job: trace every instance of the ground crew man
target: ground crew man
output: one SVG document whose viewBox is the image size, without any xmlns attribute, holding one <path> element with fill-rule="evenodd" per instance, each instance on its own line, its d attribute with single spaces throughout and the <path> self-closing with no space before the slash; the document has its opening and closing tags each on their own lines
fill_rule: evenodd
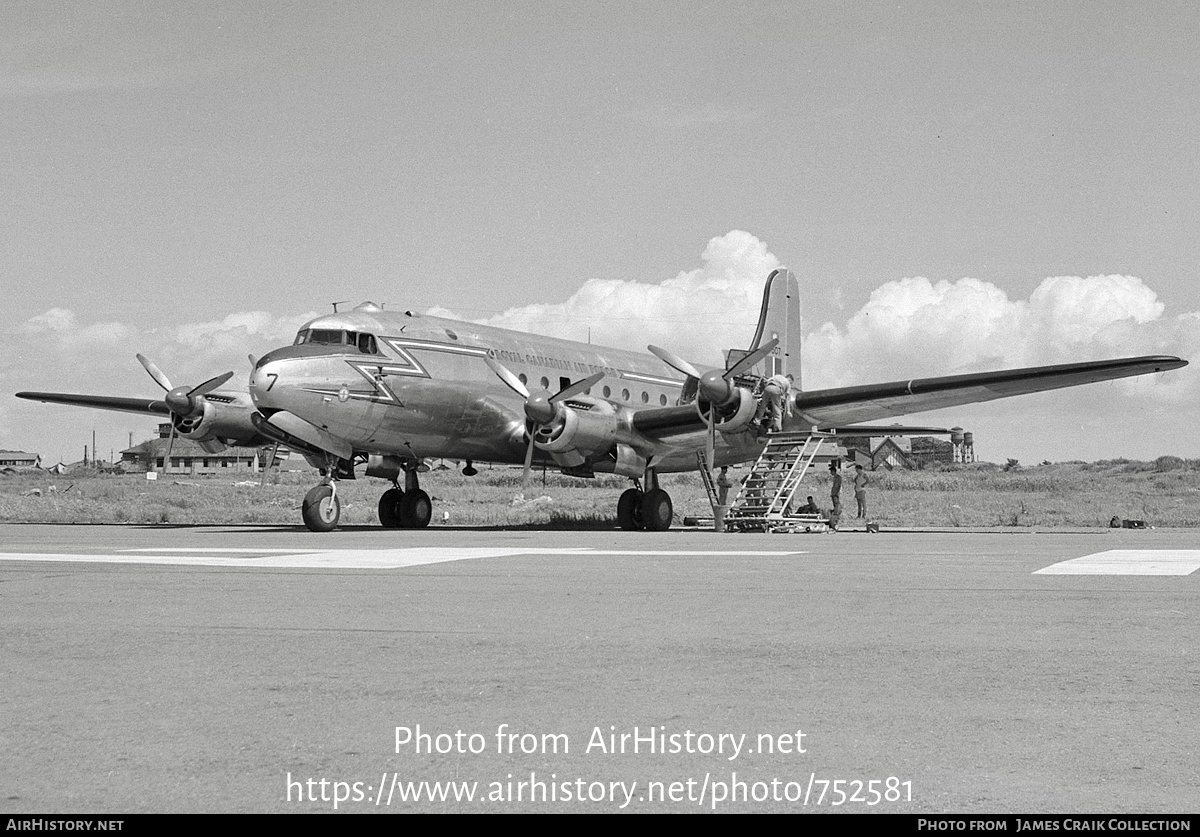
<svg viewBox="0 0 1200 837">
<path fill-rule="evenodd" d="M 856 472 L 853 480 L 858 518 L 867 518 L 867 511 L 866 488 L 870 481 L 865 472 L 862 465 L 855 465 Z"/>
<path fill-rule="evenodd" d="M 791 415 L 790 393 L 791 383 L 791 377 L 777 374 L 768 379 L 763 392 L 763 404 L 765 408 L 765 421 L 770 432 L 778 432 L 782 430 L 783 417 Z"/>
</svg>

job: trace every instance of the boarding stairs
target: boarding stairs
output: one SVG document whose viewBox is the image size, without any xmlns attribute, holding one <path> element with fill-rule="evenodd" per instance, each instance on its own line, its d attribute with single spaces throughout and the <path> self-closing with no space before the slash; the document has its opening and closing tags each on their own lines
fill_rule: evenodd
<svg viewBox="0 0 1200 837">
<path fill-rule="evenodd" d="M 824 531 L 828 520 L 818 515 L 797 515 L 787 513 L 800 484 L 817 456 L 826 437 L 812 432 L 778 432 L 770 434 L 766 445 L 744 482 L 724 520 L 727 531 L 775 532 Z"/>
</svg>

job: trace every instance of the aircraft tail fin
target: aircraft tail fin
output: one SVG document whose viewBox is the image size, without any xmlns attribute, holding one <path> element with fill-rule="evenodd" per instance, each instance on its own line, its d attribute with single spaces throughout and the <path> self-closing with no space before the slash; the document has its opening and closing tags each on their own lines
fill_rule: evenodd
<svg viewBox="0 0 1200 837">
<path fill-rule="evenodd" d="M 731 350 L 729 359 L 731 363 L 757 349 L 761 344 L 777 337 L 780 344 L 755 367 L 756 372 L 767 377 L 777 374 L 792 375 L 793 387 L 798 390 L 801 384 L 801 327 L 799 286 L 795 275 L 785 267 L 774 270 L 768 277 L 764 289 L 762 306 L 756 332 L 750 345 L 746 351 Z"/>
</svg>

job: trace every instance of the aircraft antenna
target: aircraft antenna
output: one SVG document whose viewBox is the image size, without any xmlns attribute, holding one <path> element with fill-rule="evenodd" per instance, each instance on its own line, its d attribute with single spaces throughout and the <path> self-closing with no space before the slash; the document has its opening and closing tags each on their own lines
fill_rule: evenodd
<svg viewBox="0 0 1200 837">
<path fill-rule="evenodd" d="M 334 313 L 338 313 L 338 305 L 343 304 L 347 304 L 351 300 L 343 300 L 341 301 L 337 301 L 331 303 Z"/>
</svg>

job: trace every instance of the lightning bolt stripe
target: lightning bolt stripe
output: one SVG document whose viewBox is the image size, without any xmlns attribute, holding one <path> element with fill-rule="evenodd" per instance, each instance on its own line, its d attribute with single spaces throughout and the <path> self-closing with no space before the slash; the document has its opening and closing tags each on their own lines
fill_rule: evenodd
<svg viewBox="0 0 1200 837">
<path fill-rule="evenodd" d="M 369 392 L 349 391 L 349 399 L 378 401 L 391 404 L 401 405 L 400 401 L 385 381 L 387 376 L 431 377 L 428 371 L 412 352 L 417 351 L 432 351 L 469 356 L 485 357 L 488 352 L 487 348 L 446 344 L 432 341 L 395 337 L 382 337 L 380 341 L 394 351 L 398 358 L 383 363 L 357 359 L 345 361 L 373 387 Z M 337 396 L 341 390 L 310 390 L 321 394 Z"/>
</svg>

